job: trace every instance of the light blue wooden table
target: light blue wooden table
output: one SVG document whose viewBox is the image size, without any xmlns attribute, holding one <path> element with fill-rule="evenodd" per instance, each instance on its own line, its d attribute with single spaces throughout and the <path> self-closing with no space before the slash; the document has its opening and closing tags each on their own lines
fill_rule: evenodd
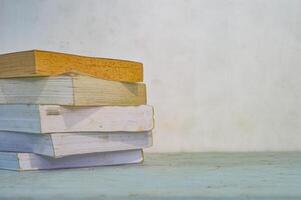
<svg viewBox="0 0 301 200">
<path fill-rule="evenodd" d="M 276 200 L 301 199 L 301 153 L 196 153 L 192 154 L 147 154 L 145 157 L 145 163 L 141 165 L 122 166 L 50 171 L 24 172 L 0 171 L 0 199 L 52 199 L 139 199 L 161 199 L 165 200 L 190 199 L 204 199 L 215 200 L 224 199 L 228 200 L 249 199 L 270 199 Z"/>
</svg>

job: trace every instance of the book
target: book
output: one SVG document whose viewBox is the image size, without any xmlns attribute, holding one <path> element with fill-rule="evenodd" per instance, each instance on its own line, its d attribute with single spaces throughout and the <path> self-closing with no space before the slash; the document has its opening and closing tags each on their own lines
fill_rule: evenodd
<svg viewBox="0 0 301 200">
<path fill-rule="evenodd" d="M 62 53 L 38 50 L 31 50 L 29 51 L 17 52 L 0 55 L 0 78 L 17 77 L 40 76 L 50 76 L 62 74 L 70 72 L 77 72 L 82 73 L 99 78 L 110 80 L 130 82 L 143 82 L 143 67 L 142 63 L 130 61 L 113 59 L 89 57 Z"/>
<path fill-rule="evenodd" d="M 54 104 L 63 105 L 86 106 L 117 105 L 141 105 L 146 104 L 146 86 L 142 83 L 128 83 L 104 80 L 82 75 L 75 74 L 73 75 L 64 75 L 48 77 L 30 77 L 22 78 L 0 79 L 0 104 Z"/>
<path fill-rule="evenodd" d="M 117 165 L 128 164 L 141 163 L 143 160 L 143 150 L 127 150 L 125 151 L 121 151 L 107 152 L 88 154 L 77 155 L 60 158 L 53 158 L 30 153 L 22 153 L 4 152 L 0 152 L 0 169 L 4 169 L 20 171 L 33 170 L 61 169 L 66 168 L 92 167 L 96 166 Z"/>
<path fill-rule="evenodd" d="M 7 131 L 35 133 L 75 132 L 115 132 L 119 131 L 134 132 L 148 131 L 153 129 L 154 125 L 153 114 L 153 108 L 147 105 L 135 106 L 110 106 L 88 107 L 58 106 L 60 105 L 36 105 L 14 104 L 2 104 L 0 107 L 0 130 Z"/>
<path fill-rule="evenodd" d="M 126 150 L 146 148 L 152 146 L 152 132 L 140 132 L 136 133 L 124 132 L 118 132 L 114 133 L 110 132 L 101 132 L 71 133 L 60 133 L 39 135 L 17 132 L 12 132 L 0 131 L 0 151 L 19 152 L 33 153 L 56 158 L 73 155 L 86 154 L 100 152 L 104 152 Z"/>
</svg>

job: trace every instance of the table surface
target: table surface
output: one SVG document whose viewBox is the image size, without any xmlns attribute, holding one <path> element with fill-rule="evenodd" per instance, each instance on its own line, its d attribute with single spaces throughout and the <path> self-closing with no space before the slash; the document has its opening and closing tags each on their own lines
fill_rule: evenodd
<svg viewBox="0 0 301 200">
<path fill-rule="evenodd" d="M 73 199 L 161 199 L 165 200 L 170 199 L 174 200 L 181 199 L 206 199 L 213 200 L 224 199 L 228 200 L 247 199 L 271 199 L 275 200 L 282 199 L 301 199 L 301 153 L 294 152 L 290 153 L 194 153 L 172 154 L 146 154 L 144 164 L 109 167 L 103 167 L 46 171 L 18 172 L 0 170 L 0 199 Z"/>
</svg>

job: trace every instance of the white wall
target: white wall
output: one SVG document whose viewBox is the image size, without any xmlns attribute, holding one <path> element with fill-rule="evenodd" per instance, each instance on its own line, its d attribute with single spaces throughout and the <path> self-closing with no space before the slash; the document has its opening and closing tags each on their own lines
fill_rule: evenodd
<svg viewBox="0 0 301 200">
<path fill-rule="evenodd" d="M 0 0 L 0 53 L 37 48 L 93 56 L 127 59 L 140 61 L 144 63 L 149 103 L 156 107 L 156 126 L 154 146 L 150 151 L 224 151 L 301 150 L 301 1 L 295 0 L 185 0 L 127 0 L 88 1 L 48 0 L 41 1 L 33 0 L 22 1 L 10 0 Z"/>
</svg>

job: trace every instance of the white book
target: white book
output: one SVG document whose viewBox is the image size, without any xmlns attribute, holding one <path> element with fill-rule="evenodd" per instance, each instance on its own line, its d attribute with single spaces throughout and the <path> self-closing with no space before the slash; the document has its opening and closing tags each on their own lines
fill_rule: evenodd
<svg viewBox="0 0 301 200">
<path fill-rule="evenodd" d="M 52 157 L 56 158 L 73 155 L 92 153 L 137 149 L 147 148 L 152 146 L 152 132 L 139 132 L 135 133 L 129 132 L 101 132 L 71 133 L 39 134 L 32 134 L 17 132 L 0 131 L 0 151 L 21 152 L 33 153 Z"/>
<path fill-rule="evenodd" d="M 60 75 L 61 76 L 41 77 L 26 77 L 18 78 L 0 79 L 0 104 L 51 104 L 58 105 L 81 106 L 92 106 L 115 105 L 120 105 L 124 106 L 131 105 L 142 105 L 146 104 L 146 88 L 144 83 L 129 83 L 114 81 L 104 80 L 87 76 L 77 75 L 70 76 Z"/>
<path fill-rule="evenodd" d="M 115 132 L 119 131 L 134 132 L 148 131 L 152 130 L 154 125 L 153 114 L 153 108 L 147 105 L 133 106 L 109 106 L 87 107 L 60 106 L 58 105 L 40 105 L 10 104 L 5 105 L 0 105 L 0 130 L 7 131 L 25 132 L 34 133 L 44 133 L 67 132 Z"/>
<path fill-rule="evenodd" d="M 16 170 L 17 171 L 36 170 L 59 169 L 68 168 L 91 167 L 96 166 L 117 165 L 128 164 L 141 163 L 143 160 L 143 150 L 125 150 L 127 151 L 122 151 L 106 152 L 89 154 L 77 155 L 60 158 L 52 158 L 34 154 L 30 153 L 22 153 L 4 152 L 0 152 L 0 169 Z"/>
</svg>

